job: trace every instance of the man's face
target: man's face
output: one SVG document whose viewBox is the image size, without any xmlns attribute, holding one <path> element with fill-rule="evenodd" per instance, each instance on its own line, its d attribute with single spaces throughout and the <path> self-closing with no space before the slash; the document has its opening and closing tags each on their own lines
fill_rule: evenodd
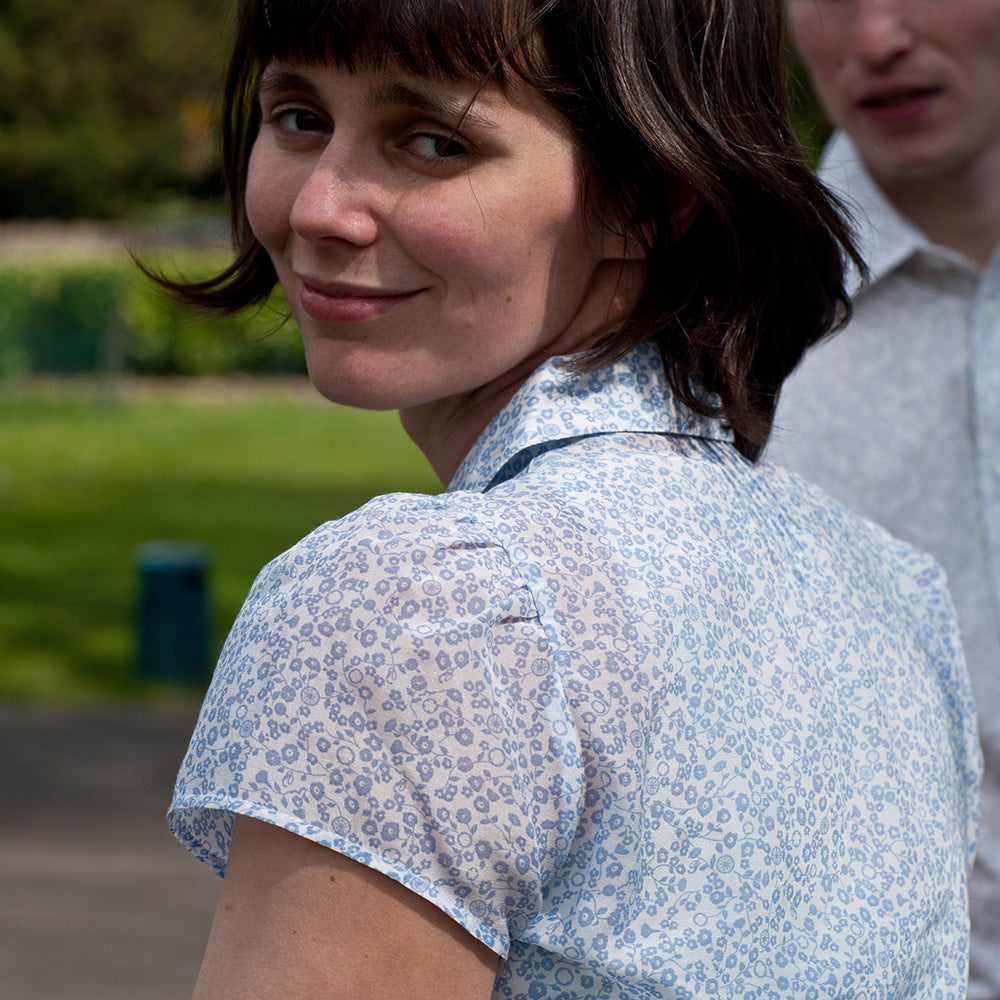
<svg viewBox="0 0 1000 1000">
<path fill-rule="evenodd" d="M 887 188 L 899 181 L 949 176 L 956 180 L 969 171 L 990 170 L 1000 183 L 1000 13 L 1000 0 L 788 0 L 790 32 L 809 70 L 818 96 L 832 122 L 850 135 L 873 176 Z"/>
</svg>

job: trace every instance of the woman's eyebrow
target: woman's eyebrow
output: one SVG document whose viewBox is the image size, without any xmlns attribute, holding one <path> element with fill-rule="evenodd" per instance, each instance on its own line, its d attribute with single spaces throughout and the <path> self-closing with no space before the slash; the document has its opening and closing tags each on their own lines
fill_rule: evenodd
<svg viewBox="0 0 1000 1000">
<path fill-rule="evenodd" d="M 437 116 L 451 117 L 461 121 L 467 121 L 484 128 L 495 129 L 499 127 L 497 123 L 473 111 L 471 101 L 438 96 L 415 88 L 396 80 L 390 80 L 373 85 L 369 92 L 368 101 L 375 107 L 405 107 Z"/>
<path fill-rule="evenodd" d="M 261 75 L 255 88 L 255 95 L 258 99 L 263 95 L 271 92 L 294 91 L 306 94 L 313 98 L 319 99 L 319 93 L 317 89 L 307 76 L 290 70 L 267 69 Z"/>
</svg>

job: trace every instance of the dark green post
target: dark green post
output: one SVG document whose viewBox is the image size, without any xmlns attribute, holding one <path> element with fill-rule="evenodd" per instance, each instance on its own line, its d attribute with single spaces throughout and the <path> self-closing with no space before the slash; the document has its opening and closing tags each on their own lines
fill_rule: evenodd
<svg viewBox="0 0 1000 1000">
<path fill-rule="evenodd" d="M 206 686 L 210 675 L 209 648 L 209 617 L 207 579 L 209 556 L 206 548 L 195 542 L 149 542 L 139 547 L 135 556 L 139 573 L 139 589 L 137 623 L 137 662 L 139 675 L 143 680 L 174 684 Z"/>
</svg>

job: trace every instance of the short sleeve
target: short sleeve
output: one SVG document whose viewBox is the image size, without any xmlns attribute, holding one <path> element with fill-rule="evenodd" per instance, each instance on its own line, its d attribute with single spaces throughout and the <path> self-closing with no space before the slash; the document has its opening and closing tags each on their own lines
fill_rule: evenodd
<svg viewBox="0 0 1000 1000">
<path fill-rule="evenodd" d="M 493 950 L 505 956 L 511 937 L 539 911 L 543 886 L 568 852 L 580 815 L 583 781 L 580 749 L 532 594 L 504 544 L 478 523 L 474 513 L 454 512 L 455 499 L 395 496 L 381 497 L 344 520 L 324 525 L 262 571 L 229 635 L 177 781 L 169 818 L 171 829 L 184 845 L 221 874 L 225 867 L 234 812 L 286 828 L 386 874 L 431 901 Z"/>
</svg>

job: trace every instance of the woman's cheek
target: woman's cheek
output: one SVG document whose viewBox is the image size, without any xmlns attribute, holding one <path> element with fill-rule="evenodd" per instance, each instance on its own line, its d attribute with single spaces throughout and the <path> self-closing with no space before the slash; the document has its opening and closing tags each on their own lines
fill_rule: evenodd
<svg viewBox="0 0 1000 1000">
<path fill-rule="evenodd" d="M 244 202 L 247 219 L 256 238 L 267 250 L 281 246 L 290 227 L 289 221 L 292 202 L 284 189 L 288 183 L 288 176 L 270 169 L 267 153 L 255 145 L 248 164 L 247 184 Z"/>
</svg>

